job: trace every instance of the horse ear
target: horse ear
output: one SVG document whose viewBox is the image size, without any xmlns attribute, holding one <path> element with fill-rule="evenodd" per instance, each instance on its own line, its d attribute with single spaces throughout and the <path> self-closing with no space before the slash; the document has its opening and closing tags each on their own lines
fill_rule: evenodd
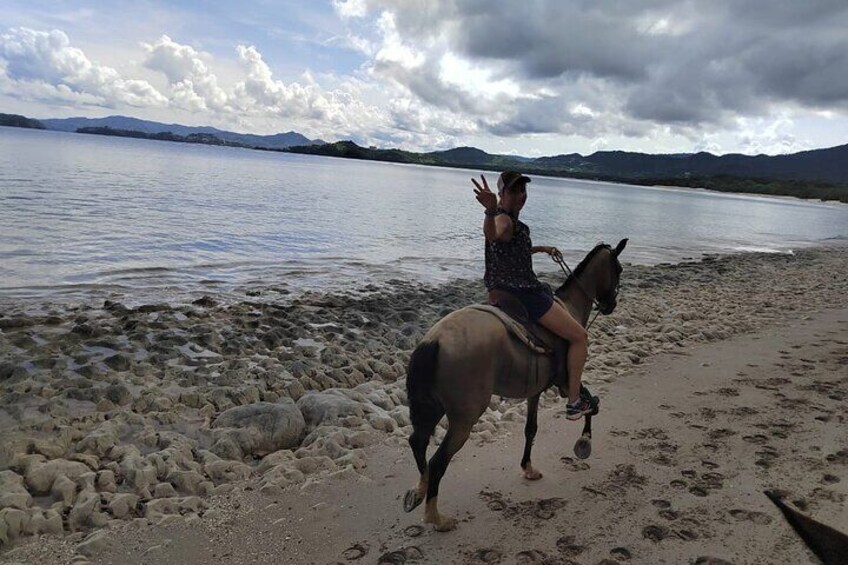
<svg viewBox="0 0 848 565">
<path fill-rule="evenodd" d="M 614 253 L 617 257 L 623 251 L 627 244 L 628 240 L 627 238 L 620 240 L 614 251 Z"/>
</svg>

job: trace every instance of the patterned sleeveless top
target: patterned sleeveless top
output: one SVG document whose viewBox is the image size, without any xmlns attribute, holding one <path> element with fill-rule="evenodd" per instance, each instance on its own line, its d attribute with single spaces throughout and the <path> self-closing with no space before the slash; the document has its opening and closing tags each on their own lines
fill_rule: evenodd
<svg viewBox="0 0 848 565">
<path fill-rule="evenodd" d="M 485 241 L 485 269 L 484 282 L 488 291 L 496 288 L 535 289 L 544 288 L 544 284 L 539 281 L 533 270 L 530 231 L 527 225 L 510 215 L 513 221 L 514 231 L 510 241 Z M 507 213 L 503 209 L 498 209 L 498 214 Z"/>
</svg>

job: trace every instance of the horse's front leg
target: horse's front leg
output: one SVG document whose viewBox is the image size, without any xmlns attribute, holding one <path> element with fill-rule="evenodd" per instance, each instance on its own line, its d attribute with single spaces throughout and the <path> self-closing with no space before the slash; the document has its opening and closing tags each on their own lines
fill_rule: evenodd
<svg viewBox="0 0 848 565">
<path fill-rule="evenodd" d="M 534 439 L 538 429 L 537 420 L 540 393 L 528 399 L 527 418 L 525 428 L 525 446 L 523 456 L 521 462 L 521 466 L 524 472 L 524 477 L 529 480 L 537 480 L 542 478 L 542 473 L 534 469 L 531 462 L 531 452 Z"/>
</svg>

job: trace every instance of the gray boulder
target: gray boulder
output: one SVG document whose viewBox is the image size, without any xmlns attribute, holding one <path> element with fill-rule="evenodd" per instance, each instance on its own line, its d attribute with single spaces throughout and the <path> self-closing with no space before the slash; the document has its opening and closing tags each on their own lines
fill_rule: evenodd
<svg viewBox="0 0 848 565">
<path fill-rule="evenodd" d="M 222 413 L 210 426 L 214 429 L 222 429 L 223 433 L 215 434 L 220 438 L 228 438 L 237 443 L 243 454 L 262 455 L 275 452 L 281 449 L 289 449 L 297 447 L 305 435 L 306 424 L 299 408 L 289 399 L 276 403 L 259 402 L 252 404 L 231 408 Z"/>
<path fill-rule="evenodd" d="M 340 425 L 345 418 L 353 416 L 362 417 L 366 414 L 368 401 L 362 394 L 350 390 L 333 389 L 320 392 L 311 392 L 304 395 L 297 401 L 297 405 L 303 415 L 309 431 L 321 425 Z"/>
<path fill-rule="evenodd" d="M 28 508 L 32 505 L 32 497 L 25 487 L 23 477 L 10 470 L 0 471 L 0 508 L 10 507 L 24 510 Z"/>
</svg>

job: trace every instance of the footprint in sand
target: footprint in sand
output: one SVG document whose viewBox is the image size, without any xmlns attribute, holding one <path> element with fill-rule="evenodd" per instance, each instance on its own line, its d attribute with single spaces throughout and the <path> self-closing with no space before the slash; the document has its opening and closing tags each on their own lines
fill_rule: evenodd
<svg viewBox="0 0 848 565">
<path fill-rule="evenodd" d="M 757 445 L 762 445 L 767 443 L 768 439 L 765 435 L 759 434 L 754 435 L 747 435 L 742 438 L 745 441 Z"/>
<path fill-rule="evenodd" d="M 677 479 L 671 481 L 670 484 L 673 488 L 680 489 L 685 489 L 688 485 L 687 481 Z"/>
<path fill-rule="evenodd" d="M 365 556 L 368 552 L 368 546 L 361 544 L 356 544 L 343 551 L 342 556 L 347 560 L 356 560 L 360 559 Z"/>
<path fill-rule="evenodd" d="M 689 491 L 692 494 L 699 497 L 705 497 L 709 495 L 709 491 L 702 486 L 697 485 L 690 488 Z"/>
<path fill-rule="evenodd" d="M 658 542 L 668 537 L 670 532 L 668 528 L 664 526 L 656 525 L 650 525 L 643 528 L 642 533 L 643 537 L 651 540 L 655 542 Z"/>
<path fill-rule="evenodd" d="M 402 565 L 409 562 L 418 562 L 424 560 L 424 553 L 418 546 L 410 546 L 394 551 L 388 552 L 380 556 L 378 560 L 378 565 Z"/>
<path fill-rule="evenodd" d="M 546 563 L 548 559 L 547 554 L 539 550 L 532 549 L 519 552 L 515 556 L 517 565 L 529 565 Z"/>
<path fill-rule="evenodd" d="M 536 503 L 536 507 L 533 513 L 534 517 L 544 520 L 548 520 L 552 518 L 556 515 L 556 510 L 557 510 L 565 506 L 565 501 L 558 498 L 553 498 L 549 499 L 544 499 L 540 500 Z"/>
<path fill-rule="evenodd" d="M 632 556 L 631 552 L 625 547 L 617 547 L 610 550 L 610 554 L 618 561 L 629 561 Z"/>
<path fill-rule="evenodd" d="M 502 553 L 494 549 L 486 548 L 482 548 L 474 552 L 471 557 L 474 563 L 480 562 L 481 563 L 499 563 L 503 557 Z"/>
<path fill-rule="evenodd" d="M 755 453 L 760 458 L 755 461 L 756 465 L 765 469 L 769 469 L 773 466 L 775 461 L 779 456 L 778 452 L 773 448 L 769 446 L 763 446 L 764 449 Z"/>
<path fill-rule="evenodd" d="M 844 494 L 827 489 L 816 487 L 811 493 L 811 498 L 820 501 L 824 500 L 841 504 L 845 501 L 846 497 Z"/>
<path fill-rule="evenodd" d="M 575 539 L 574 536 L 563 536 L 557 540 L 556 545 L 557 548 L 561 554 L 567 557 L 574 557 L 580 554 L 584 551 L 585 547 L 575 543 Z"/>
<path fill-rule="evenodd" d="M 833 484 L 840 482 L 840 478 L 838 476 L 830 474 L 825 474 L 822 478 L 821 482 L 824 484 L 828 485 Z"/>
<path fill-rule="evenodd" d="M 659 510 L 658 514 L 663 518 L 670 521 L 676 520 L 680 514 L 673 510 L 669 509 Z"/>
<path fill-rule="evenodd" d="M 711 489 L 719 489 L 723 488 L 724 475 L 720 473 L 716 472 L 710 472 L 701 474 L 701 479 L 705 482 L 706 486 Z"/>
<path fill-rule="evenodd" d="M 834 453 L 826 456 L 826 460 L 830 463 L 848 465 L 848 449 L 844 449 Z"/>
<path fill-rule="evenodd" d="M 745 509 L 734 509 L 729 511 L 729 514 L 738 521 L 749 521 L 759 525 L 767 525 L 772 522 L 772 518 L 768 515 L 763 513 L 744 510 Z"/>
<path fill-rule="evenodd" d="M 699 534 L 691 530 L 685 529 L 675 530 L 674 533 L 677 537 L 684 541 L 691 541 L 699 539 Z"/>
<path fill-rule="evenodd" d="M 694 561 L 694 565 L 734 565 L 729 561 L 714 557 L 708 556 L 701 556 Z"/>
<path fill-rule="evenodd" d="M 722 439 L 733 436 L 733 435 L 737 435 L 737 431 L 726 428 L 711 430 L 708 434 L 709 438 L 715 440 Z"/>
<path fill-rule="evenodd" d="M 661 499 L 655 499 L 651 501 L 654 506 L 661 509 L 666 509 L 671 507 L 671 503 L 669 501 Z"/>
<path fill-rule="evenodd" d="M 572 471 L 582 471 L 590 469 L 590 465 L 584 461 L 578 461 L 571 457 L 561 457 L 560 461 L 568 467 Z"/>
<path fill-rule="evenodd" d="M 409 537 L 418 537 L 424 533 L 424 528 L 419 525 L 411 525 L 403 530 L 404 534 Z"/>
<path fill-rule="evenodd" d="M 496 512 L 500 512 L 504 511 L 507 507 L 506 503 L 502 500 L 496 499 L 491 501 L 487 503 L 487 507 L 491 510 Z"/>
</svg>

